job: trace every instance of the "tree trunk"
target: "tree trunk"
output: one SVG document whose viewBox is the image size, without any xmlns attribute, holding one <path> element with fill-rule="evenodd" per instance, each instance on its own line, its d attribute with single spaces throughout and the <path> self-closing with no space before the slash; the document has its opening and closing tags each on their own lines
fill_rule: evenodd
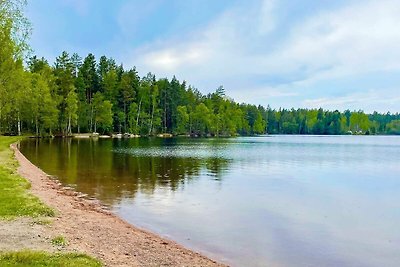
<svg viewBox="0 0 400 267">
<path fill-rule="evenodd" d="M 93 105 L 91 105 L 91 109 L 90 120 L 90 128 L 89 126 L 90 133 L 92 131 L 93 125 L 93 116 L 94 110 L 93 109 Z"/>
<path fill-rule="evenodd" d="M 154 104 L 153 102 L 152 109 L 152 113 L 150 123 L 149 131 L 149 135 L 153 134 L 152 133 L 153 122 L 154 114 Z"/>
<path fill-rule="evenodd" d="M 71 115 L 69 115 L 68 122 L 68 124 L 67 135 L 71 135 L 72 131 L 71 126 Z"/>
<path fill-rule="evenodd" d="M 167 129 L 167 120 L 166 122 L 167 114 L 166 116 L 167 109 L 166 96 L 166 92 L 165 90 L 164 97 L 164 133 L 166 133 Z"/>
<path fill-rule="evenodd" d="M 219 117 L 217 114 L 217 129 L 216 134 L 218 138 L 219 136 Z"/>
<path fill-rule="evenodd" d="M 126 107 L 126 103 L 124 100 L 124 115 L 125 113 L 124 120 L 124 133 L 126 133 L 126 128 L 127 116 Z"/>
<path fill-rule="evenodd" d="M 35 121 L 36 131 L 36 135 L 38 138 L 39 134 L 38 121 L 38 117 L 36 116 Z"/>
<path fill-rule="evenodd" d="M 190 113 L 189 116 L 189 134 L 192 135 L 192 117 Z"/>
<path fill-rule="evenodd" d="M 139 122 L 140 114 L 142 99 L 141 99 L 139 103 L 138 112 L 136 122 L 136 133 L 134 134 L 138 134 L 138 130 L 139 126 L 138 128 Z"/>
<path fill-rule="evenodd" d="M 17 124 L 18 130 L 18 136 L 21 136 L 21 124 L 20 115 L 18 111 L 18 126 Z"/>
</svg>

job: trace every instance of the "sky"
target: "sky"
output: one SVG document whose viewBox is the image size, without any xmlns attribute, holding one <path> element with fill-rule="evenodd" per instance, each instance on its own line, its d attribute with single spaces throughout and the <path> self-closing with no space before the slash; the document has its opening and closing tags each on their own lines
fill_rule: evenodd
<svg viewBox="0 0 400 267">
<path fill-rule="evenodd" d="M 184 80 L 204 93 L 213 92 L 222 84 L 228 95 L 237 101 L 277 108 L 322 108 L 342 111 L 346 109 L 395 113 L 400 111 L 400 1 L 396 0 L 231 0 L 120 0 L 116 1 L 96 0 L 29 0 L 26 14 L 34 26 L 30 43 L 36 55 L 45 57 L 51 62 L 65 50 L 71 54 L 75 52 L 83 57 L 92 52 L 97 58 L 103 55 L 113 58 L 127 68 L 136 67 L 142 77 L 150 71 L 159 78 L 176 76 L 180 81 Z"/>
</svg>

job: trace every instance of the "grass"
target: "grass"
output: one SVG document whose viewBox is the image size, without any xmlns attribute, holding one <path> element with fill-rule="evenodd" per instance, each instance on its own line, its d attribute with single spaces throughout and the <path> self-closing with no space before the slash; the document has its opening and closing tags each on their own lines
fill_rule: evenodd
<svg viewBox="0 0 400 267">
<path fill-rule="evenodd" d="M 32 221 L 32 226 L 33 224 L 40 225 L 49 225 L 53 223 L 53 221 L 51 219 L 47 218 L 37 217 L 39 218 L 34 218 L 33 223 Z"/>
<path fill-rule="evenodd" d="M 12 219 L 16 217 L 23 216 L 35 217 L 44 216 L 54 216 L 54 211 L 50 208 L 42 203 L 38 198 L 28 193 L 27 189 L 30 189 L 30 183 L 25 179 L 19 176 L 16 172 L 18 165 L 17 161 L 13 158 L 13 152 L 10 150 L 9 145 L 19 140 L 19 137 L 6 137 L 0 136 L 0 219 Z"/>
<path fill-rule="evenodd" d="M 28 193 L 26 189 L 29 189 L 30 185 L 26 180 L 17 175 L 12 171 L 0 165 L 0 218 L 8 219 L 12 219 L 16 217 L 23 216 L 35 217 L 42 216 L 54 216 L 54 211 L 50 208 L 46 206 L 36 197 Z"/>
<path fill-rule="evenodd" d="M 21 267 L 40 267 L 44 266 L 49 267 L 94 267 L 103 266 L 100 262 L 86 255 L 73 253 L 65 254 L 61 253 L 51 254 L 43 252 L 27 251 L 21 251 L 19 252 L 12 252 L 8 253 L 0 254 L 0 267 L 6 267 L 10 266 Z"/>
<path fill-rule="evenodd" d="M 58 236 L 54 238 L 51 241 L 52 244 L 56 246 L 61 246 L 63 247 L 67 245 L 68 243 L 66 239 L 62 236 Z"/>
<path fill-rule="evenodd" d="M 18 137 L 12 137 L 0 136 L 0 164 L 3 168 L 4 167 L 12 169 L 15 169 L 18 165 L 16 161 L 13 156 L 13 152 L 9 149 L 10 144 L 11 144 L 20 140 L 22 138 Z"/>
</svg>

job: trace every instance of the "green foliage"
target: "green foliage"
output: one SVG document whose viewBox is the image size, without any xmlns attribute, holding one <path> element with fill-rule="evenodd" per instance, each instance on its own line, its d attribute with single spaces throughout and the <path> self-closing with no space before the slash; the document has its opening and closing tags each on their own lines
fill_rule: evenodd
<svg viewBox="0 0 400 267">
<path fill-rule="evenodd" d="M 185 106 L 178 106 L 177 109 L 177 123 L 176 132 L 179 134 L 184 134 L 188 132 L 188 129 L 189 115 L 187 111 L 187 107 Z"/>
<path fill-rule="evenodd" d="M 94 132 L 97 132 L 97 125 L 104 132 L 108 131 L 112 126 L 113 120 L 112 105 L 110 101 L 108 100 L 104 100 L 104 96 L 100 93 L 98 92 L 94 94 L 92 106 L 93 106 L 94 122 Z"/>
<path fill-rule="evenodd" d="M 52 244 L 56 246 L 59 246 L 63 247 L 67 245 L 68 243 L 66 239 L 62 236 L 56 236 L 58 237 L 54 237 L 51 241 Z"/>
<path fill-rule="evenodd" d="M 354 133 L 362 133 L 367 131 L 370 127 L 370 122 L 368 116 L 361 111 L 357 111 L 359 112 L 353 112 L 350 117 L 350 130 Z"/>
<path fill-rule="evenodd" d="M 90 257 L 86 255 L 74 253 L 62 254 L 61 253 L 53 254 L 43 252 L 27 251 L 21 251 L 19 252 L 12 252 L 0 254 L 0 266 L 3 267 L 11 266 L 20 267 L 30 266 L 31 267 L 54 267 L 63 266 L 86 267 L 99 267 L 103 265 L 97 260 Z"/>
<path fill-rule="evenodd" d="M 23 11 L 27 3 L 27 0 L 0 0 L 0 47 L 4 48 L 3 38 L 9 39 L 10 42 L 6 41 L 11 47 L 7 45 L 8 49 L 12 47 L 12 57 L 21 59 L 24 55 L 24 54 L 30 50 L 29 46 L 27 42 L 31 32 L 31 27 L 30 23 L 26 17 L 24 16 Z"/>
<path fill-rule="evenodd" d="M 26 113 L 26 117 L 30 117 L 32 122 L 32 126 L 34 126 L 36 135 L 47 132 L 47 131 L 51 133 L 51 129 L 56 128 L 57 125 L 58 115 L 57 103 L 52 96 L 51 93 L 48 81 L 47 81 L 45 76 L 41 73 L 31 73 L 31 84 L 30 88 L 32 90 L 27 94 L 27 98 L 24 105 Z"/>
<path fill-rule="evenodd" d="M 391 121 L 391 122 L 387 124 L 386 129 L 387 127 L 387 133 L 390 134 L 398 134 L 396 135 L 400 134 L 400 120 L 395 120 Z"/>
<path fill-rule="evenodd" d="M 369 115 L 361 111 L 346 111 L 342 113 L 338 111 L 328 111 L 321 109 L 284 109 L 274 110 L 268 107 L 237 103 L 227 97 L 223 87 L 219 87 L 214 93 L 203 95 L 196 89 L 178 81 L 175 77 L 170 81 L 166 78 L 157 80 L 151 73 L 140 79 L 135 69 L 125 70 L 120 66 L 116 66 L 113 60 L 103 57 L 98 65 L 93 55 L 89 54 L 81 64 L 78 55 L 71 57 L 64 51 L 57 59 L 53 68 L 43 59 L 32 58 L 29 64 L 29 72 L 23 70 L 21 63 L 2 63 L 9 72 L 0 72 L 2 76 L 14 75 L 8 79 L 17 79 L 18 82 L 8 84 L 6 89 L 2 90 L 4 97 L 0 99 L 0 133 L 19 133 L 23 131 L 39 135 L 58 134 L 68 135 L 74 132 L 89 131 L 98 131 L 103 133 L 118 132 L 127 132 L 144 135 L 152 135 L 160 133 L 188 134 L 198 136 L 221 136 L 248 135 L 271 133 L 276 134 L 344 134 L 350 132 L 357 134 L 397 134 L 396 126 L 389 123 L 400 118 L 399 114 L 380 114 L 376 113 Z"/>
<path fill-rule="evenodd" d="M 210 112 L 206 105 L 204 103 L 200 103 L 200 104 L 196 106 L 193 116 L 193 128 L 192 128 L 195 134 L 200 135 L 204 135 L 207 133 L 208 129 L 210 126 Z"/>
<path fill-rule="evenodd" d="M 68 119 L 67 134 L 72 134 L 72 126 L 74 126 L 77 124 L 78 114 L 77 115 L 78 109 L 78 99 L 74 89 L 72 89 L 68 94 L 66 100 L 66 115 Z"/>
<path fill-rule="evenodd" d="M 253 132 L 256 134 L 261 134 L 265 133 L 265 122 L 262 117 L 261 113 L 257 112 L 256 118 L 253 125 Z"/>
</svg>

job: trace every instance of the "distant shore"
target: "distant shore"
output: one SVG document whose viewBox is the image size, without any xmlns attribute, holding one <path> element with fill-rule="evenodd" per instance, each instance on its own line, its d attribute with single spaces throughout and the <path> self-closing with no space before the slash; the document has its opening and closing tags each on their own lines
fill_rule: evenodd
<svg viewBox="0 0 400 267">
<path fill-rule="evenodd" d="M 76 133 L 69 135 L 60 135 L 52 136 L 54 135 L 40 136 L 29 135 L 26 137 L 33 138 L 43 139 L 52 138 L 63 138 L 86 139 L 125 139 L 148 138 L 162 138 L 166 139 L 171 138 L 225 138 L 246 137 L 269 136 L 400 136 L 400 134 L 387 134 L 353 133 L 331 134 L 295 134 L 273 133 L 269 134 L 267 133 L 263 134 L 247 135 L 209 135 L 205 135 L 189 134 L 179 135 L 168 133 L 163 133 L 155 135 L 145 135 L 131 134 L 127 133 L 123 134 L 114 133 L 110 134 L 86 133 Z"/>
<path fill-rule="evenodd" d="M 173 241 L 165 239 L 155 234 L 136 228 L 102 207 L 100 203 L 96 201 L 87 200 L 84 195 L 64 187 L 59 183 L 30 162 L 19 150 L 17 145 L 13 143 L 12 148 L 15 152 L 15 157 L 19 163 L 18 173 L 31 183 L 31 192 L 38 197 L 46 204 L 56 210 L 56 217 L 51 227 L 62 233 L 68 241 L 69 249 L 86 253 L 100 259 L 107 266 L 224 266 L 198 253 L 187 249 Z"/>
</svg>

